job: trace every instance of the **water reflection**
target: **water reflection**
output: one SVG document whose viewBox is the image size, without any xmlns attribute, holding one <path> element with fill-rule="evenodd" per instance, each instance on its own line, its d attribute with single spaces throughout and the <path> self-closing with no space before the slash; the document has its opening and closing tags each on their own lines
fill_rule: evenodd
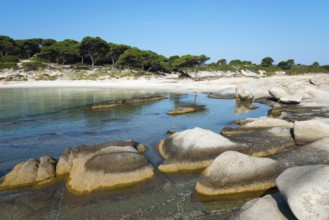
<svg viewBox="0 0 329 220">
<path fill-rule="evenodd" d="M 236 113 L 238 115 L 249 112 L 250 110 L 254 110 L 258 108 L 257 106 L 254 106 L 252 100 L 240 101 L 242 100 L 236 100 L 235 114 Z"/>
</svg>

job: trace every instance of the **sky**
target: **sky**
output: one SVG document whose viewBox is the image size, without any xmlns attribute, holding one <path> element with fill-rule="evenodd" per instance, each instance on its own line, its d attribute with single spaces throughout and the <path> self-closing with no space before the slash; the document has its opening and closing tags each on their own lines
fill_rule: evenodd
<svg viewBox="0 0 329 220">
<path fill-rule="evenodd" d="M 262 58 L 269 56 L 277 63 L 283 60 L 294 59 L 296 63 L 311 64 L 315 61 L 325 64 L 329 64 L 329 0 L 92 0 L 57 0 L 53 1 L 37 0 L 0 0 L 0 35 L 6 35 L 15 39 L 42 38 L 52 38 L 58 41 L 66 39 L 72 39 L 80 41 L 85 36 L 100 37 L 106 41 L 121 44 L 125 44 L 145 50 L 151 50 L 166 56 L 190 54 L 195 55 L 204 54 L 211 57 L 211 61 L 216 61 L 222 58 L 229 60 L 238 59 L 260 63 Z"/>
</svg>

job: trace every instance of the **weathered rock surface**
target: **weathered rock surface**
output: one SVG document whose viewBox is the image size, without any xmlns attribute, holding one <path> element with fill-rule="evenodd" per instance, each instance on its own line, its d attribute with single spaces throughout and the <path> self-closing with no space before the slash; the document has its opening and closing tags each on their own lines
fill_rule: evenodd
<svg viewBox="0 0 329 220">
<path fill-rule="evenodd" d="M 290 95 L 288 96 L 282 97 L 280 100 L 281 103 L 288 104 L 297 104 L 301 103 L 303 96 L 299 95 Z"/>
<path fill-rule="evenodd" d="M 272 97 L 273 96 L 274 99 L 278 101 L 282 98 L 288 96 L 288 95 L 287 91 L 282 88 L 278 87 L 273 87 L 269 89 L 269 93 Z"/>
<path fill-rule="evenodd" d="M 218 156 L 202 173 L 196 185 L 196 191 L 203 195 L 212 196 L 238 194 L 257 192 L 263 192 L 275 186 L 275 179 L 280 173 L 282 169 L 276 161 L 268 158 L 259 158 L 250 156 L 237 152 L 231 151 L 227 151 Z"/>
<path fill-rule="evenodd" d="M 240 126 L 236 128 L 226 127 L 220 132 L 224 135 L 228 135 L 244 133 L 252 129 L 260 129 L 276 127 L 293 127 L 293 123 L 281 119 L 265 117 L 262 117 L 258 118 L 249 118 L 242 120 L 232 122 L 240 125 Z"/>
<path fill-rule="evenodd" d="M 75 193 L 88 193 L 97 189 L 118 187 L 143 181 L 150 178 L 154 175 L 153 167 L 149 164 L 147 160 L 140 152 L 146 150 L 136 142 L 130 141 L 125 142 L 110 142 L 103 144 L 90 147 L 82 146 L 75 148 L 66 149 L 64 153 L 61 157 L 57 166 L 57 174 L 60 175 L 68 174 L 69 176 L 67 186 L 69 190 Z"/>
<path fill-rule="evenodd" d="M 295 147 L 290 148 L 283 152 L 279 154 L 269 157 L 275 160 L 282 166 L 287 168 L 297 166 L 311 165 L 324 164 L 329 164 L 329 138 L 324 138 L 320 140 L 306 145 Z"/>
<path fill-rule="evenodd" d="M 259 129 L 245 129 L 243 133 L 243 131 L 237 132 L 226 136 L 230 139 L 235 142 L 248 144 L 252 150 L 251 153 L 252 156 L 262 157 L 280 153 L 291 147 L 295 146 L 294 140 L 291 134 L 291 128 L 289 127 L 280 126 L 280 127 L 267 128 Z"/>
<path fill-rule="evenodd" d="M 191 113 L 202 111 L 206 110 L 204 106 L 200 106 L 194 105 L 196 106 L 191 106 L 179 107 L 174 110 L 171 111 L 166 114 L 171 115 L 179 115 Z"/>
<path fill-rule="evenodd" d="M 38 184 L 40 185 L 54 178 L 55 178 L 55 170 L 56 162 L 53 158 L 46 156 L 44 156 L 39 159 L 41 160 L 31 159 L 27 160 L 29 161 L 22 162 L 16 165 L 13 170 L 4 177 L 3 181 L 0 185 L 0 188 L 15 188 L 27 186 L 33 186 Z"/>
<path fill-rule="evenodd" d="M 296 121 L 294 124 L 294 134 L 296 143 L 301 145 L 313 142 L 325 137 L 329 137 L 329 119 L 325 119 L 318 118 L 316 119 L 304 121 Z"/>
<path fill-rule="evenodd" d="M 292 213 L 288 206 L 283 199 L 279 193 L 272 195 L 267 195 L 261 198 L 257 198 L 250 201 L 244 204 L 238 212 L 229 218 L 229 220 L 265 220 L 263 219 L 270 220 L 295 220 L 296 218 Z"/>
<path fill-rule="evenodd" d="M 91 110 L 101 110 L 112 109 L 124 104 L 145 104 L 153 102 L 160 101 L 167 98 L 160 96 L 149 96 L 147 97 L 136 97 L 129 99 L 115 100 L 107 102 L 103 104 L 96 105 L 91 107 Z"/>
<path fill-rule="evenodd" d="M 311 166 L 293 167 L 288 169 L 281 174 L 276 180 L 277 186 L 281 194 L 285 200 L 296 217 L 301 220 L 315 219 L 320 220 L 325 220 L 329 219 L 329 165 L 317 165 L 315 166 Z"/>
<path fill-rule="evenodd" d="M 222 136 L 211 131 L 200 128 L 195 128 L 193 129 L 189 129 L 181 132 L 177 132 L 168 138 L 161 140 L 158 146 L 159 153 L 165 160 L 165 162 L 157 168 L 162 172 L 168 173 L 192 171 L 202 169 L 206 167 L 220 154 L 226 151 L 231 150 L 249 153 L 249 149 L 248 145 L 235 143 Z"/>
<path fill-rule="evenodd" d="M 235 91 L 233 90 L 234 91 L 228 90 L 223 90 L 225 91 L 221 91 L 214 93 L 210 93 L 208 96 L 208 98 L 219 99 L 235 99 L 236 95 L 235 97 Z"/>
<path fill-rule="evenodd" d="M 236 87 L 236 93 L 235 95 L 237 100 L 245 101 L 248 100 L 252 100 L 254 97 L 252 93 L 248 91 L 243 89 L 240 87 Z"/>
</svg>

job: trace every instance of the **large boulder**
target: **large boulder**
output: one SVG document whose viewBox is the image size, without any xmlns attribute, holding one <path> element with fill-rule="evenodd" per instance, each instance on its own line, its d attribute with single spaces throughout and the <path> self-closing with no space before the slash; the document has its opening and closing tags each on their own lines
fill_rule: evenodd
<svg viewBox="0 0 329 220">
<path fill-rule="evenodd" d="M 286 90 L 280 87 L 274 87 L 270 88 L 268 92 L 269 92 L 269 93 L 274 99 L 278 101 L 282 98 L 288 96 L 288 94 Z"/>
<path fill-rule="evenodd" d="M 218 156 L 202 173 L 196 185 L 196 191 L 202 195 L 211 196 L 224 196 L 236 194 L 252 193 L 264 192 L 271 188 L 275 187 L 275 178 L 279 175 L 282 170 L 277 162 L 268 158 L 260 158 L 249 156 L 238 152 L 228 151 Z"/>
<path fill-rule="evenodd" d="M 316 165 L 314 166 L 308 166 L 294 167 L 290 168 L 285 171 L 278 177 L 276 181 L 278 189 L 285 200 L 296 217 L 301 220 L 317 219 L 318 220 L 325 220 L 329 219 L 329 165 Z"/>
<path fill-rule="evenodd" d="M 196 127 L 198 128 L 190 129 L 176 133 L 165 139 L 160 141 L 158 148 L 160 154 L 166 161 L 157 168 L 162 172 L 168 173 L 193 171 L 206 168 L 219 154 L 229 150 L 237 151 L 249 153 L 249 149 L 248 145 L 235 143 L 224 137 L 211 131 Z"/>
<path fill-rule="evenodd" d="M 48 156 L 44 156 L 39 159 L 41 160 L 33 159 L 29 159 L 28 161 L 22 162 L 16 165 L 11 172 L 4 176 L 3 181 L 0 185 L 0 188 L 16 188 L 20 187 L 40 185 L 44 184 L 48 182 L 56 177 L 55 172 L 56 160 Z"/>
<path fill-rule="evenodd" d="M 145 157 L 140 153 L 145 150 L 144 147 L 133 141 L 127 141 L 123 142 L 109 142 L 104 144 L 92 146 L 92 147 L 81 146 L 77 148 L 68 148 L 61 157 L 57 166 L 57 175 L 69 175 L 67 185 L 68 189 L 72 192 L 78 194 L 91 192 L 98 189 L 119 187 L 134 184 L 150 178 L 154 176 L 154 170 Z"/>
<path fill-rule="evenodd" d="M 322 119 L 318 118 L 316 119 L 304 121 L 296 121 L 294 124 L 294 134 L 295 140 L 297 144 L 302 145 L 313 142 L 325 137 L 329 137 L 329 120 L 327 119 Z"/>
<path fill-rule="evenodd" d="M 280 103 L 287 104 L 297 104 L 301 103 L 303 96 L 301 95 L 290 95 L 288 96 L 283 97 L 280 99 Z"/>
<path fill-rule="evenodd" d="M 272 195 L 267 195 L 260 198 L 256 198 L 244 204 L 239 211 L 229 218 L 229 220 L 264 220 L 262 219 L 271 220 L 296 220 L 295 216 L 291 212 L 291 211 L 279 193 Z"/>
<path fill-rule="evenodd" d="M 236 100 L 246 101 L 248 100 L 252 100 L 254 97 L 252 93 L 246 90 L 241 88 L 242 87 L 236 87 L 236 92 L 235 97 L 236 95 Z"/>
</svg>

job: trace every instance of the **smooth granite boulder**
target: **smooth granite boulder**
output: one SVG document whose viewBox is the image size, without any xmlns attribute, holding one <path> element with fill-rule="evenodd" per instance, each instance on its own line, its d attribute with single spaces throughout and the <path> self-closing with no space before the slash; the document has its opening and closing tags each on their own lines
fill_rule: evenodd
<svg viewBox="0 0 329 220">
<path fill-rule="evenodd" d="M 48 156 L 44 156 L 39 159 L 41 160 L 33 159 L 29 159 L 28 161 L 22 162 L 16 165 L 11 172 L 4 176 L 3 181 L 0 185 L 0 188 L 6 189 L 7 188 L 15 188 L 28 186 L 30 187 L 32 186 L 45 184 L 56 177 L 55 172 L 56 160 Z"/>
<path fill-rule="evenodd" d="M 219 154 L 229 150 L 237 151 L 249 153 L 249 149 L 248 145 L 235 143 L 224 137 L 211 131 L 196 127 L 198 128 L 184 130 L 186 131 L 177 132 L 165 139 L 160 141 L 158 145 L 158 150 L 160 154 L 166 161 L 157 168 L 162 172 L 169 173 L 194 171 L 206 168 Z"/>
<path fill-rule="evenodd" d="M 316 141 L 321 139 L 322 138 L 329 137 L 329 121 L 328 119 L 316 118 L 316 119 L 304 121 L 296 121 L 294 124 L 294 128 L 293 128 L 295 140 L 297 144 L 302 145 Z"/>
<path fill-rule="evenodd" d="M 141 154 L 145 149 L 143 146 L 133 141 L 127 141 L 123 142 L 110 142 L 90 147 L 82 146 L 75 148 L 70 148 L 66 150 L 59 160 L 57 167 L 57 175 L 69 175 L 67 184 L 67 188 L 72 192 L 78 194 L 88 193 L 98 189 L 119 187 L 134 184 L 148 179 L 154 176 L 154 170 L 145 157 Z"/>
<path fill-rule="evenodd" d="M 288 95 L 288 94 L 286 90 L 280 87 L 273 87 L 271 88 L 270 88 L 268 92 L 269 92 L 269 93 L 274 99 L 278 101 L 283 97 L 289 96 Z"/>
<path fill-rule="evenodd" d="M 288 206 L 279 193 L 272 195 L 267 195 L 263 197 L 254 199 L 244 204 L 238 212 L 229 218 L 229 220 L 265 220 L 263 219 L 270 220 L 295 220 L 296 218 L 292 213 Z"/>
<path fill-rule="evenodd" d="M 283 96 L 280 100 L 280 103 L 287 104 L 297 104 L 301 103 L 303 96 L 301 95 L 289 95 L 284 97 Z"/>
<path fill-rule="evenodd" d="M 275 179 L 280 173 L 282 169 L 276 161 L 268 158 L 259 158 L 250 156 L 234 151 L 227 151 L 218 156 L 202 173 L 196 185 L 196 191 L 200 194 L 208 196 L 224 196 L 236 194 L 253 193 L 264 192 L 269 189 L 275 187 Z"/>
<path fill-rule="evenodd" d="M 329 165 L 315 165 L 313 166 L 307 166 L 293 167 L 286 170 L 277 178 L 276 183 L 279 190 L 281 194 L 285 200 L 296 217 L 301 220 L 317 219 L 318 220 L 325 220 L 329 219 Z"/>
<path fill-rule="evenodd" d="M 241 88 L 242 87 L 236 87 L 236 92 L 235 97 L 236 95 L 236 100 L 246 101 L 248 100 L 252 100 L 254 97 L 252 93 L 246 90 Z"/>
</svg>

